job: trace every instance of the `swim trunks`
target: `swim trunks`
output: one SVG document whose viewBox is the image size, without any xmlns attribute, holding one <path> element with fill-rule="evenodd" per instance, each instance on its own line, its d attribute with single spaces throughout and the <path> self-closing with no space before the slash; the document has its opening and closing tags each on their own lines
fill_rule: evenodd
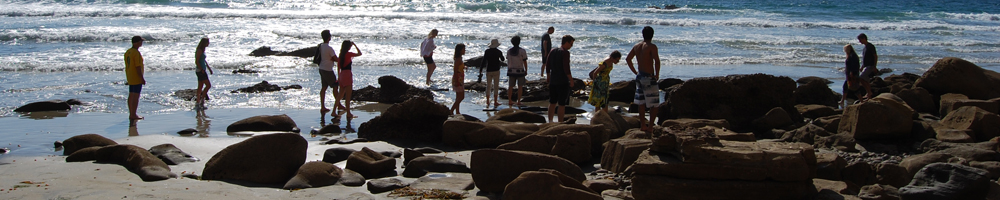
<svg viewBox="0 0 1000 200">
<path fill-rule="evenodd" d="M 635 81 L 637 87 L 634 98 L 634 103 L 638 105 L 644 105 L 648 108 L 656 107 L 659 103 L 659 96 L 658 85 L 654 79 L 653 75 L 648 73 L 643 72 L 639 72 L 636 77 Z"/>
<path fill-rule="evenodd" d="M 132 93 L 141 93 L 141 92 L 143 85 L 141 84 L 137 84 L 139 85 L 129 85 L 129 92 Z"/>
<path fill-rule="evenodd" d="M 569 104 L 569 84 L 550 84 L 549 87 L 550 93 L 549 104 L 556 104 L 564 106 Z"/>
<path fill-rule="evenodd" d="M 336 74 L 332 71 L 330 71 L 319 69 L 319 73 L 321 77 L 321 87 L 336 87 L 339 85 Z"/>
</svg>

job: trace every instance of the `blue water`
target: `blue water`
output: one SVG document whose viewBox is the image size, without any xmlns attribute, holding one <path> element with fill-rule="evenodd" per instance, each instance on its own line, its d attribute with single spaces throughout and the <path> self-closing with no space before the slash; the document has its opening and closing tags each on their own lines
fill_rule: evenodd
<svg viewBox="0 0 1000 200">
<path fill-rule="evenodd" d="M 509 37 L 522 36 L 522 46 L 528 50 L 530 79 L 538 79 L 540 34 L 549 26 L 555 27 L 554 40 L 568 33 L 577 39 L 572 51 L 574 77 L 582 77 L 613 50 L 626 52 L 639 40 L 642 26 L 653 26 L 663 62 L 662 77 L 683 79 L 734 74 L 763 73 L 793 77 L 816 76 L 842 81 L 843 45 L 848 44 L 861 48 L 854 36 L 864 32 L 879 51 L 879 68 L 920 75 L 941 57 L 959 57 L 996 71 L 1000 66 L 1000 2 L 965 0 L 943 2 L 926 0 L 882 1 L 756 0 L 636 1 L 546 1 L 542 0 L 468 1 L 429 0 L 425 1 L 203 0 L 0 0 L 0 124 L 9 127 L 0 136 L 42 131 L 60 133 L 51 140 L 58 140 L 77 133 L 69 129 L 49 130 L 44 127 L 17 127 L 18 122 L 33 119 L 11 112 L 16 107 L 32 101 L 76 98 L 90 103 L 71 110 L 67 116 L 122 115 L 126 112 L 122 57 L 132 35 L 140 35 L 148 40 L 140 50 L 145 57 L 147 84 L 140 107 L 140 115 L 184 115 L 193 104 L 172 96 L 173 91 L 195 87 L 193 53 L 198 39 L 208 36 L 213 44 L 207 49 L 208 61 L 215 71 L 209 109 L 318 110 L 318 76 L 308 59 L 290 57 L 251 57 L 249 51 L 265 45 L 285 52 L 316 45 L 321 30 L 330 29 L 336 42 L 348 39 L 356 42 L 365 55 L 355 59 L 355 89 L 376 84 L 379 76 L 394 75 L 422 88 L 425 68 L 416 48 L 432 27 L 440 30 L 435 56 L 440 68 L 434 73 L 435 86 L 447 87 L 451 76 L 453 47 L 460 42 L 468 45 L 467 59 L 482 54 L 491 39 L 500 39 L 503 49 L 510 48 Z M 265 80 L 279 85 L 300 84 L 305 89 L 261 94 L 233 94 L 228 91 Z M 485 113 L 471 112 L 482 108 L 484 95 L 469 91 L 463 109 L 465 113 L 486 117 Z M 613 81 L 629 80 L 633 76 L 623 61 L 612 72 Z M 449 106 L 454 100 L 454 91 L 436 92 L 436 100 Z M 235 69 L 256 69 L 263 73 L 247 75 L 227 73 Z M 667 3 L 681 7 L 673 10 L 650 9 Z M 479 73 L 472 68 L 466 72 L 467 81 L 473 81 Z M 307 119 L 306 127 L 315 127 L 320 119 Z M 377 116 L 378 109 L 359 112 Z M 122 131 L 96 131 L 110 136 Z M 587 111 L 590 105 L 576 104 Z"/>
</svg>

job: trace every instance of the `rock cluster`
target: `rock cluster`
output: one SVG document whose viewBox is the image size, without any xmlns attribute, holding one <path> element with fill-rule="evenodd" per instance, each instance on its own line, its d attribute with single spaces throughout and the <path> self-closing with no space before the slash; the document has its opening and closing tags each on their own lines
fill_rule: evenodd
<svg viewBox="0 0 1000 200">
<path fill-rule="evenodd" d="M 429 90 L 415 87 L 396 77 L 391 75 L 389 76 L 383 76 L 378 78 L 379 88 L 368 86 L 364 88 L 352 91 L 352 100 L 385 103 L 389 104 L 400 103 L 410 100 L 410 99 L 421 98 L 433 99 L 433 93 Z"/>
</svg>

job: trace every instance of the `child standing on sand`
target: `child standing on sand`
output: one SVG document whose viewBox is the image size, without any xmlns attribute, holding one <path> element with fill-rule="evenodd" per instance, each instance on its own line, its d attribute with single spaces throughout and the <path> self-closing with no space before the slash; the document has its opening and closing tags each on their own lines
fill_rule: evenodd
<svg viewBox="0 0 1000 200">
<path fill-rule="evenodd" d="M 127 81 L 127 85 L 129 85 L 129 93 L 127 102 L 129 110 L 130 125 L 135 125 L 135 121 L 143 119 L 143 117 L 136 114 L 141 91 L 146 82 L 144 79 L 144 61 L 142 55 L 138 50 L 143 44 L 144 39 L 140 36 L 133 36 L 131 39 L 132 47 L 125 52 L 124 57 L 125 69 Z"/>
<path fill-rule="evenodd" d="M 198 82 L 197 91 L 196 89 L 197 94 L 196 107 L 204 108 L 204 103 L 208 98 L 208 90 L 212 87 L 206 71 L 206 69 L 209 73 L 214 74 L 214 72 L 207 62 L 205 52 L 206 48 L 209 46 L 210 42 L 208 38 L 202 38 L 199 43 L 196 49 L 195 55 L 196 67 L 196 74 Z"/>
<path fill-rule="evenodd" d="M 454 61 L 454 69 L 453 73 L 452 82 L 453 89 L 456 94 L 456 98 L 450 111 L 454 114 L 461 114 L 459 108 L 460 108 L 460 104 L 464 99 L 464 87 L 465 67 L 462 56 L 465 54 L 465 50 L 466 46 L 461 43 L 455 46 Z"/>
<path fill-rule="evenodd" d="M 608 58 L 598 63 L 598 67 L 591 72 L 590 76 L 593 80 L 590 96 L 587 102 L 595 107 L 595 113 L 598 109 L 608 112 L 608 100 L 610 81 L 609 75 L 613 68 L 620 60 L 622 55 L 619 51 L 613 51 Z"/>
<path fill-rule="evenodd" d="M 353 82 L 352 63 L 352 58 L 363 55 L 362 53 L 355 43 L 349 40 L 345 40 L 342 44 L 339 56 L 340 61 L 338 62 L 339 70 L 339 76 L 340 96 L 344 101 L 345 108 L 344 109 L 347 115 L 347 119 L 350 120 L 357 117 L 351 113 L 350 108 Z M 349 52 L 352 46 L 353 46 L 358 53 Z"/>
</svg>

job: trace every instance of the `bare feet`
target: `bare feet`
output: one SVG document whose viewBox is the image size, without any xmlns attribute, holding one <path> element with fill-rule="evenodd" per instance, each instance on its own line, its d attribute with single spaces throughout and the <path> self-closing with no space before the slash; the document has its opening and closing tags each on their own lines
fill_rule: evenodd
<svg viewBox="0 0 1000 200">
<path fill-rule="evenodd" d="M 331 110 L 325 107 L 322 107 L 320 111 L 321 113 L 325 113 L 330 111 Z"/>
<path fill-rule="evenodd" d="M 128 119 L 135 120 L 140 120 L 144 119 L 144 117 L 137 115 L 133 115 L 135 116 L 130 116 L 130 118 Z"/>
</svg>

